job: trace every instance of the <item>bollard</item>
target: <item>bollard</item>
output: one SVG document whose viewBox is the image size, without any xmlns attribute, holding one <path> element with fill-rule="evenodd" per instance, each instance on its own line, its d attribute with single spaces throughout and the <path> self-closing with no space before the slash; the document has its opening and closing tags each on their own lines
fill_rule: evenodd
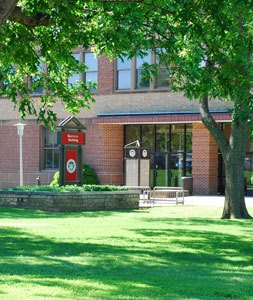
<svg viewBox="0 0 253 300">
<path fill-rule="evenodd" d="M 37 185 L 40 186 L 41 184 L 39 175 L 36 179 L 37 181 Z"/>
</svg>

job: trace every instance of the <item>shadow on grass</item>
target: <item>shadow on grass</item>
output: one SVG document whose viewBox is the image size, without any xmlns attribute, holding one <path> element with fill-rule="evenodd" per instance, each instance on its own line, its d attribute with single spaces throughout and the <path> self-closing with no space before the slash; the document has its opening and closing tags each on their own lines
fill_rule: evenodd
<svg viewBox="0 0 253 300">
<path fill-rule="evenodd" d="M 147 218 L 146 217 L 145 222 L 162 222 L 166 224 L 171 224 L 176 223 L 182 225 L 187 225 L 202 226 L 200 225 L 209 226 L 217 225 L 220 226 L 229 226 L 234 225 L 247 228 L 253 228 L 253 219 L 224 219 L 214 218 L 200 217 L 202 216 L 196 217 L 192 217 L 186 218 L 184 217 L 180 218 L 172 216 L 168 216 L 167 218 Z"/>
<path fill-rule="evenodd" d="M 188 298 L 201 299 L 250 299 L 246 297 L 253 295 L 252 278 L 252 260 L 253 246 L 251 241 L 245 241 L 242 237 L 216 232 L 199 232 L 194 230 L 180 229 L 169 230 L 168 228 L 160 229 L 135 229 L 140 236 L 133 247 L 131 238 L 117 237 L 126 242 L 124 246 L 94 243 L 62 242 L 30 234 L 18 229 L 0 228 L 0 272 L 2 276 L 8 275 L 9 280 L 3 279 L 5 283 L 14 284 L 20 283 L 24 280 L 29 280 L 33 285 L 46 286 L 58 286 L 67 291 L 74 291 L 77 298 L 84 296 L 87 291 L 91 293 L 96 292 L 97 299 L 184 299 Z M 86 281 L 100 284 L 85 286 Z"/>
<path fill-rule="evenodd" d="M 134 212 L 135 213 L 142 212 L 140 211 L 135 209 L 117 210 L 89 211 L 77 212 L 52 212 L 37 210 L 22 209 L 16 208 L 8 208 L 0 207 L 0 213 L 1 219 L 29 219 L 52 218 L 75 218 L 84 217 L 84 216 L 88 218 L 97 218 L 111 216 L 118 213 L 124 213 L 126 214 Z"/>
</svg>

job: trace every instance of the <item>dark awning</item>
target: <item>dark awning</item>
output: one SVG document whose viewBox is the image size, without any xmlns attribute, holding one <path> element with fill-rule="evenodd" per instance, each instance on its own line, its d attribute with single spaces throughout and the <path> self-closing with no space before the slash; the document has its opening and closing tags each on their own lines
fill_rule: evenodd
<svg viewBox="0 0 253 300">
<path fill-rule="evenodd" d="M 93 123 L 98 124 L 127 124 L 160 123 L 189 123 L 201 121 L 201 117 L 199 112 L 142 112 L 140 113 L 112 113 L 98 114 L 96 118 L 93 119 Z M 230 115 L 225 111 L 213 111 L 211 113 L 214 119 L 219 122 L 227 122 L 231 121 Z"/>
</svg>

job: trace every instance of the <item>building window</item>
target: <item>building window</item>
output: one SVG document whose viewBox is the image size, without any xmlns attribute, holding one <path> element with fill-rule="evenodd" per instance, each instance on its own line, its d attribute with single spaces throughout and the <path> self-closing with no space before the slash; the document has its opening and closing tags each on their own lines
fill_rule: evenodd
<svg viewBox="0 0 253 300">
<path fill-rule="evenodd" d="M 78 80 L 79 81 L 83 81 L 87 83 L 90 82 L 97 84 L 98 82 L 98 60 L 94 55 L 94 53 L 90 52 L 85 52 L 81 51 L 81 52 L 74 53 L 72 54 L 74 58 L 78 61 L 83 62 L 87 67 L 87 68 L 84 73 L 80 73 L 74 72 L 70 78 L 69 76 L 68 83 L 72 85 L 76 85 Z"/>
<path fill-rule="evenodd" d="M 151 80 L 149 75 L 146 71 L 145 68 L 145 64 L 151 65 L 151 52 L 149 51 L 146 56 L 142 57 L 136 57 L 136 88 L 139 89 L 145 89 L 150 87 L 150 80 Z"/>
<path fill-rule="evenodd" d="M 169 73 L 167 67 L 160 58 L 160 54 L 162 53 L 162 49 L 157 49 L 156 53 L 149 50 L 144 56 L 140 57 L 136 57 L 129 59 L 126 57 L 122 59 L 118 58 L 116 61 L 116 79 L 115 77 L 116 85 L 116 90 L 139 90 L 156 89 L 169 88 Z M 156 76 L 152 75 L 150 76 L 148 71 L 146 70 L 145 65 L 150 65 L 152 64 L 157 64 L 157 69 Z"/>
<path fill-rule="evenodd" d="M 155 61 L 158 67 L 157 73 L 158 71 L 157 77 L 155 77 L 155 84 L 156 88 L 168 87 L 169 81 L 169 72 L 167 67 L 165 63 L 161 58 L 161 56 L 164 52 L 164 50 L 159 48 L 157 50 L 156 48 Z"/>
<path fill-rule="evenodd" d="M 246 153 L 244 165 L 244 174 L 245 182 L 246 186 L 245 187 L 247 196 L 248 195 L 253 196 L 253 139 L 251 135 L 247 142 L 246 147 Z"/>
<path fill-rule="evenodd" d="M 84 74 L 85 78 L 84 77 L 85 82 L 90 82 L 98 84 L 98 61 L 96 57 L 95 57 L 93 53 L 89 52 L 85 52 L 84 55 L 84 62 L 87 67 L 88 68 Z"/>
<path fill-rule="evenodd" d="M 37 75 L 27 80 L 28 86 L 31 90 L 31 95 L 42 95 L 44 91 L 42 84 L 42 78 L 43 72 L 45 75 L 46 71 L 46 67 L 45 63 L 44 63 L 40 61 L 38 66 L 39 72 L 41 75 Z"/>
<path fill-rule="evenodd" d="M 57 141 L 57 136 L 56 132 L 52 131 L 48 128 L 44 128 L 43 135 L 43 169 L 57 169 L 59 166 L 59 151 Z"/>
<path fill-rule="evenodd" d="M 129 90 L 131 87 L 131 68 L 132 62 L 131 60 L 126 58 L 123 62 L 119 57 L 117 60 L 117 89 L 120 90 Z"/>
<path fill-rule="evenodd" d="M 77 83 L 77 81 L 82 80 L 80 76 L 81 75 L 76 72 L 73 72 L 72 76 L 68 78 L 68 84 L 71 85 L 76 85 Z M 80 54 L 78 53 L 73 53 L 72 56 L 76 59 L 74 60 L 80 61 Z"/>
</svg>

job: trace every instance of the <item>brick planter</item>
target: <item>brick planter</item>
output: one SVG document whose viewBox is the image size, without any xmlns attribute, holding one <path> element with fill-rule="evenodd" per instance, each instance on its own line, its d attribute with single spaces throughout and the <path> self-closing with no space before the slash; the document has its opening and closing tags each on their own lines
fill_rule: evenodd
<svg viewBox="0 0 253 300">
<path fill-rule="evenodd" d="M 68 192 L 64 193 L 40 192 L 7 191 L 0 191 L 0 207 L 10 207 L 32 209 L 57 212 L 78 211 L 112 210 L 117 209 L 135 209 L 139 207 L 139 192 L 133 191 L 124 191 L 102 192 L 94 192 L 74 193 Z"/>
</svg>

